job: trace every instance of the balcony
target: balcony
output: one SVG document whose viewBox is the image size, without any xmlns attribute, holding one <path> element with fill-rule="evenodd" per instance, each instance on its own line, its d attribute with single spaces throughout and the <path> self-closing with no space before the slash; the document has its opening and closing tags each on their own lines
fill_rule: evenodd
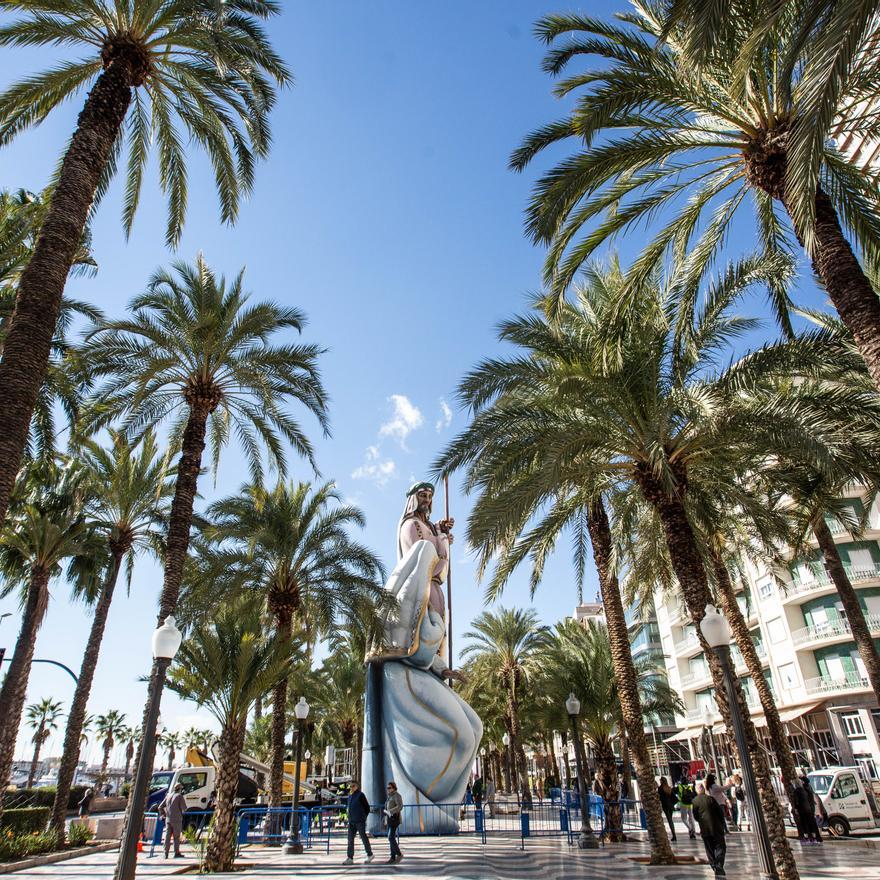
<svg viewBox="0 0 880 880">
<path fill-rule="evenodd" d="M 674 651 L 677 656 L 686 656 L 698 653 L 701 649 L 700 643 L 696 634 L 691 634 L 686 637 L 674 643 Z"/>
<path fill-rule="evenodd" d="M 804 682 L 806 693 L 811 696 L 840 693 L 846 691 L 853 691 L 870 690 L 871 686 L 867 677 L 855 674 L 842 678 L 834 679 L 824 676 L 808 679 Z"/>
<path fill-rule="evenodd" d="M 803 582 L 796 577 L 792 583 L 784 586 L 782 593 L 782 601 L 787 602 L 797 597 L 822 590 L 831 591 L 834 587 L 833 583 L 827 573 L 823 570 L 814 571 L 814 578 Z M 880 578 L 880 564 L 874 563 L 874 565 L 853 567 L 847 565 L 843 566 L 852 584 L 858 584 Z"/>
<path fill-rule="evenodd" d="M 686 713 L 686 718 L 688 722 L 695 722 L 704 723 L 704 710 L 699 707 L 695 709 L 689 709 Z M 761 706 L 760 701 L 757 696 L 747 691 L 746 696 L 746 702 L 749 709 L 752 712 L 760 710 Z M 713 719 L 716 723 L 720 718 L 720 713 L 713 707 L 712 714 Z"/>
<path fill-rule="evenodd" d="M 844 641 L 852 638 L 851 628 L 848 621 L 842 619 L 819 625 L 806 626 L 792 632 L 792 642 L 795 647 L 810 645 L 819 642 Z M 871 634 L 875 636 L 880 636 L 880 615 L 866 615 L 865 620 Z"/>
<path fill-rule="evenodd" d="M 710 683 L 711 679 L 711 674 L 707 666 L 704 670 L 689 673 L 681 676 L 680 683 L 682 689 L 694 689 Z"/>
</svg>

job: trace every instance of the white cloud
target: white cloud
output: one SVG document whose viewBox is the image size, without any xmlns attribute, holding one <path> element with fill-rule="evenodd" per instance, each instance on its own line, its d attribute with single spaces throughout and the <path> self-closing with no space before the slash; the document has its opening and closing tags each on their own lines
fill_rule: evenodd
<svg viewBox="0 0 880 880">
<path fill-rule="evenodd" d="M 452 420 L 453 414 L 451 409 L 445 400 L 442 397 L 439 402 L 441 413 L 440 417 L 435 424 L 435 428 L 438 433 L 450 425 Z"/>
<path fill-rule="evenodd" d="M 424 418 L 421 412 L 405 395 L 393 394 L 387 399 L 393 406 L 393 413 L 391 418 L 380 427 L 379 433 L 380 437 L 390 436 L 397 440 L 402 449 L 406 449 L 405 441 L 410 433 L 423 425 Z"/>
<path fill-rule="evenodd" d="M 378 460 L 378 450 L 370 446 L 365 454 L 366 462 L 355 469 L 351 475 L 352 479 L 373 481 L 379 487 L 385 486 L 396 474 L 396 464 L 392 459 Z M 375 455 L 371 454 L 375 451 Z"/>
</svg>

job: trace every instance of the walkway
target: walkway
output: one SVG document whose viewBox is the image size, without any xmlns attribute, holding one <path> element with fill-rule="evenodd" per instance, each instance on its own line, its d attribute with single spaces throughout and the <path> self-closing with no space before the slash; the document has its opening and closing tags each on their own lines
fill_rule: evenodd
<svg viewBox="0 0 880 880">
<path fill-rule="evenodd" d="M 386 865 L 387 848 L 382 840 L 375 841 L 376 861 L 365 866 L 361 850 L 353 867 L 343 867 L 344 849 L 331 849 L 330 855 L 307 850 L 302 856 L 284 856 L 278 851 L 252 847 L 243 852 L 238 864 L 246 870 L 214 877 L 228 880 L 257 880 L 261 878 L 340 878 L 392 877 L 396 880 L 425 877 L 437 880 L 539 880 L 620 880 L 625 877 L 637 880 L 709 880 L 711 873 L 706 865 L 650 869 L 627 858 L 645 853 L 645 845 L 638 841 L 585 853 L 557 839 L 528 840 L 525 851 L 519 849 L 519 840 L 495 840 L 483 845 L 468 837 L 463 837 L 404 839 L 402 843 L 407 856 L 399 866 Z M 832 841 L 821 848 L 794 845 L 802 880 L 880 880 L 880 851 L 854 842 Z M 112 876 L 117 854 L 110 851 L 10 875 L 15 878 L 106 880 Z M 733 835 L 728 851 L 727 870 L 730 878 L 755 878 L 760 867 L 748 835 Z M 140 859 L 137 878 L 168 877 L 194 865 L 193 859 L 177 860 Z M 702 856 L 700 841 L 678 840 L 677 852 Z"/>
</svg>

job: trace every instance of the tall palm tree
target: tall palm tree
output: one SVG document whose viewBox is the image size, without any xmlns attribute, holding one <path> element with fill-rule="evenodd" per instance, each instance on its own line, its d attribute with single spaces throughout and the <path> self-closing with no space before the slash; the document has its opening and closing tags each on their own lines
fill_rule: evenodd
<svg viewBox="0 0 880 880">
<path fill-rule="evenodd" d="M 111 753 L 117 741 L 126 735 L 125 714 L 115 710 L 110 710 L 106 714 L 97 716 L 95 724 L 95 733 L 102 741 L 102 762 L 96 782 L 96 787 L 100 787 L 106 777 Z"/>
<path fill-rule="evenodd" d="M 362 745 L 364 698 L 366 679 L 362 653 L 344 649 L 332 653 L 324 659 L 320 669 L 320 684 L 316 708 L 319 719 L 316 730 L 317 735 L 332 743 L 341 743 L 346 748 L 355 748 L 358 753 L 355 766 L 361 767 L 359 758 Z"/>
<path fill-rule="evenodd" d="M 167 753 L 168 768 L 173 769 L 177 750 L 181 744 L 181 738 L 180 733 L 166 730 L 159 736 L 159 747 L 164 748 Z"/>
<path fill-rule="evenodd" d="M 619 801 L 618 779 L 613 744 L 614 736 L 624 737 L 628 727 L 624 722 L 621 696 L 623 689 L 613 657 L 613 647 L 608 628 L 591 622 L 585 626 L 570 619 L 557 625 L 550 641 L 542 654 L 541 675 L 538 691 L 546 703 L 560 712 L 559 729 L 565 729 L 564 704 L 571 691 L 581 700 L 580 728 L 593 747 L 597 765 L 597 778 L 605 801 Z M 671 714 L 681 709 L 680 700 L 661 677 L 650 659 L 643 658 L 634 664 L 639 702 L 644 714 L 639 723 L 644 727 L 644 716 L 659 712 Z M 652 774 L 644 783 L 640 778 L 640 794 L 644 805 L 648 790 L 657 788 Z M 611 828 L 622 828 L 619 817 L 611 816 Z M 620 839 L 620 834 L 614 834 L 611 839 Z M 662 815 L 654 818 L 662 824 Z"/>
<path fill-rule="evenodd" d="M 256 483 L 262 475 L 262 448 L 279 473 L 287 469 L 282 437 L 299 453 L 313 462 L 312 445 L 298 424 L 283 407 L 289 398 L 306 406 L 327 433 L 326 397 L 316 364 L 320 351 L 315 345 L 270 344 L 270 337 L 285 329 L 301 330 L 305 319 L 300 311 L 266 302 L 249 305 L 241 273 L 230 283 L 215 275 L 200 255 L 195 265 L 175 262 L 173 272 L 159 271 L 153 277 L 145 293 L 131 301 L 131 318 L 98 324 L 82 351 L 97 376 L 107 378 L 97 395 L 96 419 L 123 416 L 128 433 L 139 433 L 175 416 L 172 433 L 181 446 L 165 547 L 164 581 L 159 603 L 159 620 L 164 620 L 177 605 L 190 538 L 194 502 L 206 442 L 210 442 L 215 469 L 221 450 L 234 432 L 246 454 Z M 148 703 L 163 686 L 155 663 L 150 678 Z M 154 761 L 153 743 L 143 760 Z M 130 803 L 129 811 L 142 809 Z"/>
<path fill-rule="evenodd" d="M 25 715 L 28 725 L 35 730 L 31 740 L 34 745 L 34 751 L 28 777 L 27 788 L 31 788 L 34 782 L 41 748 L 53 731 L 57 729 L 59 719 L 62 714 L 62 703 L 51 698 L 43 698 L 38 703 L 32 704 L 26 708 Z"/>
<path fill-rule="evenodd" d="M 268 117 L 275 100 L 275 87 L 290 82 L 290 73 L 272 49 L 260 23 L 279 11 L 273 0 L 184 0 L 160 4 L 147 0 L 38 0 L 14 6 L 17 16 L 0 28 L 0 46 L 63 45 L 85 50 L 85 57 L 67 60 L 49 70 L 14 83 L 0 97 L 0 145 L 6 144 L 25 129 L 41 122 L 50 112 L 87 85 L 92 85 L 54 183 L 50 207 L 18 287 L 15 315 L 6 337 L 0 375 L 5 404 L 0 419 L 0 522 L 4 519 L 48 359 L 67 275 L 76 255 L 90 211 L 104 193 L 120 162 L 126 137 L 129 145 L 122 226 L 130 232 L 152 141 L 157 141 L 160 185 L 169 195 L 168 245 L 178 244 L 187 206 L 186 142 L 201 146 L 212 162 L 224 222 L 235 221 L 241 197 L 252 191 L 255 160 L 267 156 L 270 142 Z"/>
<path fill-rule="evenodd" d="M 502 325 L 502 339 L 519 347 L 514 357 L 485 362 L 464 380 L 459 394 L 476 413 L 466 433 L 454 441 L 439 464 L 445 471 L 467 466 L 475 473 L 466 485 L 490 496 L 483 521 L 489 529 L 493 510 L 502 525 L 535 510 L 548 495 L 548 485 L 555 485 L 563 500 L 558 502 L 560 516 L 567 520 L 569 496 L 576 507 L 600 491 L 637 492 L 656 511 L 676 577 L 697 630 L 711 596 L 704 558 L 689 515 L 687 497 L 694 485 L 708 491 L 713 470 L 726 474 L 755 460 L 755 451 L 771 448 L 774 438 L 818 449 L 825 429 L 877 416 L 876 396 L 835 383 L 832 390 L 813 378 L 824 371 L 830 377 L 858 369 L 846 341 L 825 330 L 761 350 L 725 368 L 718 363 L 739 335 L 753 324 L 730 313 L 739 297 L 769 272 L 765 257 L 733 265 L 704 292 L 676 274 L 642 286 L 639 298 L 629 300 L 628 280 L 616 269 L 590 268 L 574 303 L 561 303 L 555 321 L 540 310 Z M 737 699 L 745 717 L 746 734 L 772 836 L 774 855 L 781 876 L 797 877 L 767 763 L 739 688 Z M 499 524 L 500 578 L 530 547 L 517 546 L 518 526 L 508 532 Z M 727 713 L 721 669 L 700 633 L 723 715 Z M 533 467 L 546 469 L 543 481 L 521 466 L 537 448 L 544 452 Z M 549 544 L 535 543 L 538 572 Z M 772 377 L 786 379 L 780 388 L 763 389 Z M 488 545 L 477 533 L 476 547 Z"/>
<path fill-rule="evenodd" d="M 140 728 L 134 727 L 127 727 L 124 733 L 121 737 L 126 743 L 125 750 L 125 763 L 123 775 L 123 783 L 127 783 L 129 778 L 129 773 L 135 752 L 135 744 L 141 739 L 141 732 Z"/>
<path fill-rule="evenodd" d="M 580 151 L 561 160 L 539 179 L 527 211 L 527 227 L 534 240 L 551 245 L 544 270 L 547 281 L 560 296 L 597 247 L 634 225 L 662 215 L 662 225 L 638 261 L 639 275 L 643 279 L 664 253 L 714 252 L 722 243 L 735 216 L 751 202 L 758 217 L 756 227 L 762 246 L 772 251 L 789 248 L 789 230 L 801 240 L 821 282 L 858 347 L 878 389 L 880 385 L 880 303 L 868 276 L 880 266 L 880 215 L 872 181 L 831 146 L 833 119 L 878 90 L 880 66 L 874 64 L 854 78 L 841 77 L 836 94 L 816 116 L 804 72 L 811 70 L 802 54 L 804 33 L 796 14 L 785 13 L 766 40 L 753 48 L 745 77 L 739 74 L 739 51 L 755 27 L 762 25 L 766 9 L 759 4 L 736 4 L 740 14 L 724 23 L 733 33 L 719 42 L 698 69 L 681 45 L 687 38 L 678 27 L 664 28 L 663 6 L 648 1 L 636 2 L 624 25 L 576 15 L 548 16 L 537 23 L 537 35 L 548 43 L 568 37 L 549 51 L 543 67 L 552 74 L 562 73 L 573 59 L 595 54 L 604 60 L 585 73 L 575 73 L 559 83 L 556 94 L 578 96 L 572 114 L 531 134 L 510 160 L 520 170 L 545 149 L 573 138 Z M 789 329 L 786 292 L 780 286 L 771 291 L 782 325 Z M 852 240 L 867 268 L 862 268 Z"/>
<path fill-rule="evenodd" d="M 520 720 L 519 713 L 520 693 L 525 683 L 536 670 L 537 659 L 548 639 L 548 628 L 541 625 L 535 609 L 509 609 L 501 607 L 497 612 L 483 612 L 472 621 L 471 628 L 463 637 L 469 641 L 461 652 L 462 659 L 472 657 L 486 666 L 499 681 L 505 693 L 512 762 L 518 769 L 521 785 L 528 784 L 523 749 L 520 739 Z"/>
<path fill-rule="evenodd" d="M 72 465 L 61 467 L 54 462 L 41 462 L 23 474 L 20 484 L 22 501 L 16 503 L 15 515 L 0 538 L 0 569 L 6 578 L 1 593 L 5 596 L 16 590 L 21 591 L 23 610 L 20 630 L 0 695 L 0 803 L 10 777 L 16 739 L 25 698 L 37 635 L 48 608 L 50 579 L 59 574 L 64 561 L 80 555 L 89 556 L 94 547 L 88 523 L 83 511 L 83 480 L 81 470 Z"/>
<path fill-rule="evenodd" d="M 169 687 L 182 697 L 208 709 L 221 726 L 218 769 L 216 782 L 217 800 L 205 856 L 204 871 L 230 871 L 234 857 L 235 803 L 240 758 L 245 738 L 247 715 L 257 695 L 271 689 L 277 681 L 288 674 L 293 650 L 289 638 L 266 632 L 262 625 L 262 603 L 251 596 L 240 596 L 220 605 L 188 634 L 169 673 Z"/>
<path fill-rule="evenodd" d="M 80 736 L 106 625 L 117 581 L 123 565 L 127 564 L 127 581 L 130 586 L 135 557 L 145 550 L 156 550 L 161 540 L 161 527 L 171 489 L 166 458 L 161 456 L 153 433 L 148 431 L 136 450 L 119 432 L 111 432 L 111 445 L 109 449 L 90 441 L 83 447 L 83 461 L 92 488 L 87 513 L 92 527 L 105 541 L 106 566 L 96 580 L 94 601 L 91 626 L 68 719 L 50 827 L 60 834 L 64 834 L 68 799 L 80 753 Z"/>
<path fill-rule="evenodd" d="M 374 553 L 350 537 L 350 527 L 364 527 L 364 515 L 354 506 L 343 503 L 332 483 L 314 487 L 307 483 L 278 483 L 272 491 L 253 485 L 243 487 L 240 493 L 212 504 L 206 514 L 209 524 L 204 530 L 205 537 L 215 545 L 211 565 L 218 575 L 225 573 L 232 589 L 254 589 L 263 595 L 278 636 L 289 639 L 295 623 L 304 629 L 309 641 L 330 634 L 337 627 L 346 625 L 372 632 L 378 624 L 377 610 L 386 596 L 381 586 L 385 571 Z M 270 805 L 281 806 L 288 680 L 277 681 L 273 695 Z M 215 591 L 217 579 L 209 575 L 204 582 Z"/>
</svg>

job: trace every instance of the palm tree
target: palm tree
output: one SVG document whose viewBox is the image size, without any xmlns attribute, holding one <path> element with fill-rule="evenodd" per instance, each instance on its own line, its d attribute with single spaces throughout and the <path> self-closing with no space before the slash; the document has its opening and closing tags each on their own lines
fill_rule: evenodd
<svg viewBox="0 0 880 880">
<path fill-rule="evenodd" d="M 549 44 L 567 35 L 568 41 L 551 49 L 543 65 L 548 72 L 559 75 L 574 58 L 600 55 L 600 65 L 562 80 L 556 94 L 579 96 L 570 116 L 533 132 L 511 158 L 512 166 L 521 170 L 541 151 L 573 138 L 582 146 L 540 177 L 527 211 L 527 227 L 534 240 L 550 245 L 544 277 L 560 296 L 596 248 L 617 234 L 662 212 L 662 228 L 640 257 L 631 294 L 669 248 L 678 256 L 712 253 L 720 246 L 740 208 L 752 201 L 761 245 L 771 251 L 788 250 L 790 228 L 804 245 L 815 272 L 856 343 L 878 388 L 880 384 L 880 304 L 868 276 L 880 266 L 879 214 L 872 181 L 830 145 L 834 118 L 852 112 L 865 95 L 876 96 L 880 67 L 871 64 L 857 76 L 843 76 L 833 61 L 838 88 L 819 96 L 828 99 L 819 113 L 811 96 L 811 65 L 804 55 L 804 34 L 796 13 L 806 4 L 792 3 L 768 36 L 750 53 L 743 77 L 739 52 L 755 28 L 763 25 L 766 12 L 760 4 L 737 4 L 738 15 L 724 22 L 730 31 L 698 69 L 681 44 L 688 39 L 679 27 L 664 28 L 663 9 L 649 2 L 636 2 L 624 26 L 577 15 L 551 15 L 538 22 L 537 34 Z M 787 295 L 780 286 L 771 291 L 782 325 L 789 330 Z M 854 59 L 859 47 L 847 41 L 837 47 Z M 853 240 L 869 270 L 864 270 L 849 241 Z"/>
<path fill-rule="evenodd" d="M 83 457 L 92 493 L 87 511 L 92 526 L 104 540 L 107 563 L 97 584 L 90 631 L 68 719 L 50 827 L 60 834 L 64 833 L 68 800 L 79 757 L 81 728 L 90 694 L 108 616 L 122 564 L 127 563 L 127 580 L 130 586 L 135 557 L 144 550 L 156 550 L 161 539 L 160 527 L 172 486 L 168 479 L 166 457 L 161 457 L 153 432 L 147 432 L 136 450 L 120 433 L 111 432 L 112 446 L 108 450 L 90 441 L 83 446 Z"/>
<path fill-rule="evenodd" d="M 335 651 L 325 658 L 320 670 L 320 684 L 315 702 L 316 714 L 319 718 L 316 730 L 317 735 L 330 743 L 341 743 L 346 748 L 354 747 L 357 751 L 356 766 L 361 767 L 360 752 L 362 747 L 364 699 L 366 679 L 363 654 L 346 648 Z"/>
<path fill-rule="evenodd" d="M 125 724 L 125 714 L 115 710 L 110 710 L 107 714 L 97 716 L 95 724 L 96 735 L 102 739 L 102 764 L 96 782 L 96 787 L 100 787 L 106 776 L 111 752 L 117 741 L 125 736 L 127 731 Z"/>
<path fill-rule="evenodd" d="M 94 81 L 56 178 L 49 208 L 27 267 L 21 275 L 14 318 L 6 337 L 0 375 L 5 404 L 0 422 L 0 522 L 4 519 L 48 359 L 64 287 L 94 203 L 104 194 L 117 168 L 126 135 L 128 151 L 123 227 L 130 232 L 152 141 L 157 141 L 160 184 L 169 195 L 168 245 L 178 244 L 187 206 L 187 177 L 184 145 L 188 140 L 204 149 L 212 162 L 224 222 L 235 221 L 241 197 L 252 191 L 255 160 L 267 156 L 270 142 L 268 117 L 275 100 L 275 87 L 290 82 L 290 74 L 272 49 L 258 22 L 274 16 L 279 8 L 269 0 L 183 0 L 169 5 L 140 0 L 74 0 L 37 0 L 18 7 L 19 17 L 0 28 L 0 46 L 64 45 L 85 48 L 86 56 L 17 82 L 0 95 L 0 145 L 8 143 L 21 131 L 42 121 L 56 107 Z"/>
<path fill-rule="evenodd" d="M 597 765 L 597 777 L 603 799 L 613 802 L 620 800 L 613 743 L 616 734 L 623 740 L 629 728 L 624 722 L 621 700 L 623 682 L 618 677 L 609 630 L 605 626 L 589 622 L 586 626 L 572 620 L 558 624 L 541 658 L 541 679 L 537 689 L 546 703 L 559 712 L 559 729 L 565 729 L 564 704 L 571 691 L 581 700 L 581 729 L 593 748 Z M 644 714 L 639 723 L 644 727 L 644 715 L 655 713 L 673 713 L 682 709 L 680 701 L 650 660 L 643 658 L 635 664 L 637 694 Z M 640 778 L 640 794 L 644 805 L 647 791 L 657 788 L 652 774 L 644 784 Z M 611 815 L 609 823 L 611 828 L 621 828 L 620 815 Z M 621 835 L 614 833 L 612 839 L 621 839 Z M 662 814 L 654 819 L 662 824 Z"/>
<path fill-rule="evenodd" d="M 129 778 L 129 773 L 135 752 L 135 745 L 141 738 L 141 732 L 140 728 L 134 727 L 127 727 L 121 738 L 125 740 L 126 745 L 125 750 L 125 764 L 123 776 L 123 783 L 127 783 Z"/>
<path fill-rule="evenodd" d="M 509 725 L 511 763 L 517 768 L 521 786 L 527 784 L 526 762 L 520 735 L 519 703 L 521 690 L 536 669 L 538 655 L 547 643 L 549 630 L 540 624 L 535 609 L 507 609 L 502 607 L 496 612 L 483 612 L 471 622 L 471 629 L 463 635 L 469 642 L 461 652 L 461 658 L 473 657 L 499 681 L 505 693 L 507 706 L 506 719 Z"/>
<path fill-rule="evenodd" d="M 209 710 L 221 726 L 216 786 L 217 800 L 205 857 L 204 871 L 230 871 L 235 852 L 234 841 L 235 820 L 234 803 L 238 780 L 240 757 L 245 738 L 247 715 L 258 694 L 266 692 L 288 673 L 293 652 L 290 639 L 266 633 L 262 625 L 262 603 L 251 596 L 240 596 L 222 604 L 188 634 L 169 673 L 169 687 L 181 696 Z"/>
<path fill-rule="evenodd" d="M 287 468 L 281 438 L 288 440 L 297 452 L 313 461 L 311 444 L 296 421 L 281 406 L 288 397 L 301 403 L 315 415 L 327 433 L 326 398 L 316 364 L 320 350 L 312 345 L 270 345 L 269 338 L 285 328 L 300 330 L 305 322 L 301 311 L 265 302 L 249 305 L 241 273 L 230 283 L 212 273 L 200 255 L 194 266 L 175 262 L 173 272 L 159 271 L 153 277 L 146 292 L 131 302 L 131 318 L 98 324 L 82 351 L 97 376 L 107 377 L 97 394 L 96 421 L 123 414 L 129 434 L 141 432 L 176 414 L 173 434 L 182 438 L 165 546 L 164 582 L 159 604 L 159 620 L 165 620 L 177 605 L 190 538 L 194 502 L 206 442 L 210 442 L 215 469 L 221 450 L 233 431 L 246 454 L 256 483 L 262 475 L 261 448 L 267 449 L 270 461 L 280 473 Z M 147 702 L 164 685 L 154 663 Z M 152 764 L 154 752 L 142 758 Z"/>
<path fill-rule="evenodd" d="M 27 788 L 31 788 L 34 782 L 41 748 L 53 731 L 57 729 L 57 723 L 62 713 L 62 703 L 51 698 L 43 698 L 37 703 L 31 704 L 25 711 L 25 716 L 30 727 L 35 731 L 31 740 L 34 745 L 34 751 L 27 783 Z"/>
<path fill-rule="evenodd" d="M 165 730 L 159 737 L 159 746 L 167 751 L 168 768 L 173 769 L 176 751 L 181 745 L 181 737 L 179 733 Z"/>
<path fill-rule="evenodd" d="M 505 532 L 504 525 L 525 517 L 548 499 L 558 506 L 547 514 L 568 522 L 572 511 L 601 491 L 638 492 L 657 513 L 673 569 L 694 624 L 698 627 L 711 596 L 704 560 L 689 514 L 687 499 L 694 486 L 707 492 L 714 472 L 728 474 L 781 440 L 786 446 L 798 439 L 803 448 L 820 448 L 824 430 L 862 419 L 877 419 L 877 398 L 835 382 L 832 392 L 813 376 L 858 370 L 845 340 L 824 329 L 785 344 L 767 347 L 724 369 L 716 364 L 739 334 L 752 326 L 751 322 L 729 314 L 738 297 L 768 272 L 764 257 L 733 265 L 711 286 L 699 308 L 700 293 L 678 275 L 642 286 L 639 298 L 629 300 L 628 281 L 617 269 L 590 268 L 574 303 L 561 303 L 555 322 L 540 310 L 502 325 L 502 338 L 520 348 L 513 358 L 486 361 L 462 382 L 460 396 L 476 413 L 466 433 L 454 441 L 438 465 L 445 471 L 471 467 L 467 488 L 477 487 L 488 496 L 482 521 L 488 533 L 469 536 L 488 564 L 485 547 L 499 547 L 501 561 L 493 582 L 503 584 L 507 573 L 529 549 L 527 540 L 518 545 L 519 524 Z M 740 691 L 738 698 L 772 836 L 777 868 L 784 877 L 797 877 L 767 764 Z M 720 668 L 701 636 L 723 715 L 727 713 Z M 534 542 L 534 558 L 538 575 L 552 543 Z M 763 389 L 772 377 L 785 378 L 781 388 Z M 489 535 L 493 513 L 499 523 L 497 536 Z M 533 464 L 532 453 L 544 450 Z"/>
<path fill-rule="evenodd" d="M 233 573 L 230 586 L 261 591 L 279 637 L 289 639 L 295 620 L 312 642 L 319 635 L 329 635 L 335 628 L 346 625 L 369 632 L 375 631 L 378 622 L 377 611 L 384 599 L 384 569 L 372 551 L 350 538 L 349 528 L 365 526 L 363 514 L 355 506 L 343 504 L 332 483 L 314 487 L 307 483 L 278 483 L 272 491 L 253 485 L 243 487 L 239 494 L 211 504 L 206 515 L 209 523 L 203 534 L 215 545 L 211 565 L 217 575 Z M 273 695 L 270 806 L 281 806 L 285 728 L 288 682 L 284 679 L 277 681 Z M 217 578 L 209 574 L 203 582 L 216 591 Z"/>
<path fill-rule="evenodd" d="M 15 590 L 21 590 L 23 610 L 21 627 L 0 695 L 0 803 L 10 777 L 16 739 L 25 698 L 37 635 L 48 608 L 50 579 L 60 573 L 63 561 L 79 555 L 89 556 L 90 532 L 83 510 L 83 480 L 81 470 L 71 465 L 60 467 L 55 462 L 40 462 L 23 474 L 20 483 L 21 501 L 16 503 L 15 515 L 0 539 L 0 569 L 6 578 L 0 595 L 8 595 Z"/>
</svg>

